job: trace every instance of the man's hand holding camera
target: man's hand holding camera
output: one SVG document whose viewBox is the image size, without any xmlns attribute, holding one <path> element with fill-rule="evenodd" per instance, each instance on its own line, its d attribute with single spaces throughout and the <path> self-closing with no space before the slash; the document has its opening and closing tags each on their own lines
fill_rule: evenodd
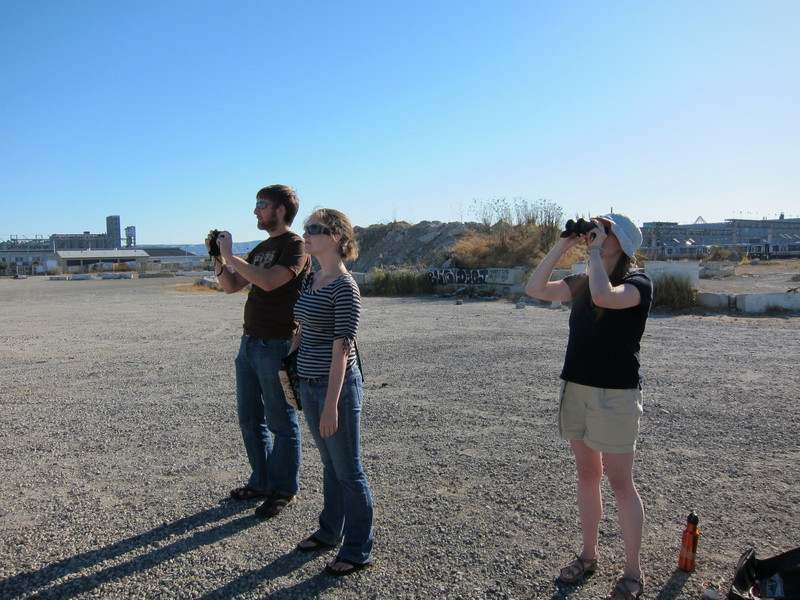
<svg viewBox="0 0 800 600">
<path fill-rule="evenodd" d="M 232 258 L 232 235 L 227 231 L 220 231 L 214 228 L 206 237 L 205 242 L 209 255 L 212 258 L 215 274 L 218 278 L 222 276 L 226 270 L 224 265 Z"/>
<path fill-rule="evenodd" d="M 231 233 L 227 231 L 220 231 L 215 229 L 209 232 L 205 240 L 205 244 L 213 263 L 213 268 L 219 284 L 227 294 L 239 291 L 252 283 L 268 292 L 292 280 L 293 274 L 288 268 L 281 265 L 274 265 L 268 268 L 251 264 L 245 260 L 233 254 L 233 241 Z"/>
<path fill-rule="evenodd" d="M 217 229 L 210 231 L 205 241 L 210 256 L 215 257 L 221 256 L 227 260 L 232 254 L 232 235 L 227 231 L 218 231 Z"/>
</svg>

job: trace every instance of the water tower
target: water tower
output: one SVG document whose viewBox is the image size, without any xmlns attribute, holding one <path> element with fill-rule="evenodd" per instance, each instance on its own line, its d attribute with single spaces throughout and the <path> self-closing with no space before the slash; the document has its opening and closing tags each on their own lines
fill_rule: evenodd
<svg viewBox="0 0 800 600">
<path fill-rule="evenodd" d="M 126 247 L 130 248 L 136 246 L 136 230 L 135 226 L 127 226 L 125 229 L 126 243 Z"/>
</svg>

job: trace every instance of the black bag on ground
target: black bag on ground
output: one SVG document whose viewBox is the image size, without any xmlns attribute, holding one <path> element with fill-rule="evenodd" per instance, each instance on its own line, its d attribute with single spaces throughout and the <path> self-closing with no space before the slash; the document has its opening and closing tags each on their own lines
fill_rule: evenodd
<svg viewBox="0 0 800 600">
<path fill-rule="evenodd" d="M 751 548 L 742 554 L 737 565 L 737 569 L 728 596 L 728 600 L 800 600 L 800 547 L 771 558 L 760 560 L 755 558 L 755 549 Z"/>
</svg>

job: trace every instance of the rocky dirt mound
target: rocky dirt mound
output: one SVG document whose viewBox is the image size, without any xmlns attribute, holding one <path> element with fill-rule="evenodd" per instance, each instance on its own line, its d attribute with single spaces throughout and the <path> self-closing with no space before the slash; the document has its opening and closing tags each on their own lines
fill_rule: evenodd
<svg viewBox="0 0 800 600">
<path fill-rule="evenodd" d="M 377 224 L 364 228 L 356 227 L 356 235 L 360 250 L 360 256 L 347 266 L 352 272 L 367 272 L 374 267 L 383 268 L 409 266 L 436 267 L 444 267 L 448 257 L 448 250 L 462 237 L 472 230 L 476 224 L 454 222 L 444 223 L 437 221 L 423 221 L 414 225 L 404 222 L 397 222 L 386 224 Z"/>
<path fill-rule="evenodd" d="M 347 266 L 352 272 L 368 272 L 371 268 L 412 267 L 447 267 L 448 251 L 459 239 L 469 232 L 477 229 L 480 225 L 475 223 L 423 221 L 413 225 L 406 222 L 396 222 L 385 224 L 374 224 L 367 227 L 355 227 L 356 236 L 360 249 L 360 256 Z M 248 242 L 234 242 L 234 253 L 243 257 L 262 240 L 255 240 Z M 203 244 L 179 246 L 183 250 L 203 256 L 207 253 Z M 297 232 L 303 233 L 298 227 Z"/>
</svg>

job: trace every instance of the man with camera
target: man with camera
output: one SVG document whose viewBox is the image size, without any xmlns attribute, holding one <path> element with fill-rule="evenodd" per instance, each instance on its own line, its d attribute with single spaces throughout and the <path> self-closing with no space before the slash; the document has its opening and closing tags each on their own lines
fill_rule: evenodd
<svg viewBox="0 0 800 600">
<path fill-rule="evenodd" d="M 228 231 L 212 231 L 205 240 L 219 284 L 226 293 L 236 293 L 251 284 L 244 310 L 244 330 L 236 360 L 236 390 L 238 418 L 247 455 L 252 471 L 247 484 L 231 491 L 231 496 L 238 501 L 264 497 L 264 503 L 256 509 L 256 515 L 263 518 L 274 517 L 294 501 L 299 488 L 299 473 L 301 458 L 301 440 L 296 411 L 286 403 L 278 375 L 282 360 L 287 354 L 296 330 L 293 307 L 300 294 L 301 284 L 311 265 L 310 257 L 304 252 L 303 239 L 289 229 L 299 209 L 299 201 L 294 190 L 284 185 L 273 185 L 261 189 L 256 196 L 255 214 L 258 228 L 267 232 L 269 236 L 249 253 L 246 260 L 234 255 L 232 236 Z"/>
</svg>

